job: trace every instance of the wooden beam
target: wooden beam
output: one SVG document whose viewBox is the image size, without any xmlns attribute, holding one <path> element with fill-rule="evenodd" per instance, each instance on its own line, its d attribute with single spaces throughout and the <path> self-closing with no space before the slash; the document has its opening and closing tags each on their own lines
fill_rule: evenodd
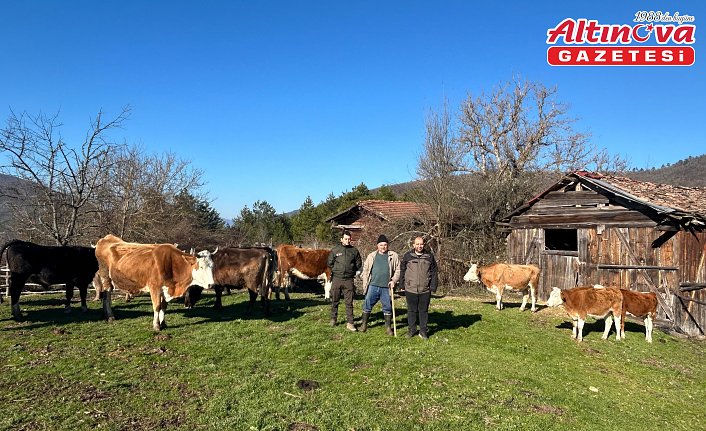
<svg viewBox="0 0 706 431">
<path fill-rule="evenodd" d="M 671 266 L 641 265 L 629 265 L 607 264 L 597 264 L 597 269 L 622 269 L 645 270 L 660 270 L 675 271 L 679 269 L 679 267 Z"/>
<path fill-rule="evenodd" d="M 646 281 L 649 288 L 655 293 L 657 299 L 664 311 L 667 318 L 673 322 L 675 322 L 672 309 L 669 306 L 666 301 L 662 296 L 659 290 L 655 285 L 652 279 L 646 271 L 642 270 L 644 272 L 643 275 Z M 621 242 L 625 247 L 634 263 L 637 264 L 638 260 L 630 245 L 625 236 L 620 229 L 613 230 L 617 235 Z"/>
<path fill-rule="evenodd" d="M 706 288 L 706 283 L 705 283 L 680 282 L 682 283 L 679 283 L 680 289 L 680 291 L 684 292 L 698 290 Z"/>
</svg>

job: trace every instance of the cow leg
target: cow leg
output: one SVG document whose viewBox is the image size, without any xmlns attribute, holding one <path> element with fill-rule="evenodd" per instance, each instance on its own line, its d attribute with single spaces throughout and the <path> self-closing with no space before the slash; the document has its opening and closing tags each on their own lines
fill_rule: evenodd
<svg viewBox="0 0 706 431">
<path fill-rule="evenodd" d="M 289 287 L 287 284 L 284 289 L 284 293 L 285 301 L 289 301 L 291 300 L 289 292 Z"/>
<path fill-rule="evenodd" d="M 575 339 L 577 338 L 577 320 L 572 320 L 572 338 Z"/>
<path fill-rule="evenodd" d="M 524 311 L 526 307 L 529 298 L 529 294 L 526 290 L 524 294 L 523 293 L 521 308 L 520 306 L 520 311 Z"/>
<path fill-rule="evenodd" d="M 222 304 L 222 300 L 223 286 L 219 285 L 214 285 L 213 288 L 215 292 L 216 300 L 215 299 L 214 309 L 220 311 L 223 309 Z"/>
<path fill-rule="evenodd" d="M 12 316 L 16 319 L 20 319 L 22 317 L 20 308 L 19 303 L 21 292 L 27 278 L 28 277 L 15 273 L 10 273 L 10 292 Z"/>
<path fill-rule="evenodd" d="M 531 312 L 537 312 L 536 301 L 536 289 L 534 286 L 530 285 L 530 291 L 532 304 L 531 307 Z"/>
<path fill-rule="evenodd" d="M 325 296 L 325 300 L 330 300 L 331 294 L 331 289 L 332 283 L 330 279 L 326 278 L 325 277 L 324 288 Z"/>
<path fill-rule="evenodd" d="M 161 324 L 164 320 L 164 312 L 162 308 L 163 303 L 164 299 L 161 291 L 157 289 L 151 287 L 150 292 L 153 308 L 153 328 L 154 332 L 160 332 L 161 328 Z"/>
<path fill-rule="evenodd" d="M 269 316 L 270 314 L 270 306 L 269 299 L 267 295 L 261 295 L 261 300 L 265 316 Z"/>
<path fill-rule="evenodd" d="M 611 314 L 608 314 L 605 318 L 604 320 L 605 324 L 604 332 L 602 338 L 604 340 L 608 338 L 610 330 L 610 328 L 613 322 L 613 318 Z M 620 331 L 619 322 L 619 318 L 616 322 L 617 337 L 619 337 Z"/>
<path fill-rule="evenodd" d="M 79 293 L 81 301 L 81 309 L 84 313 L 88 311 L 87 302 L 88 289 L 88 285 L 86 284 L 84 285 L 78 286 L 79 290 Z"/>
<path fill-rule="evenodd" d="M 646 333 L 646 340 L 648 343 L 652 343 L 652 335 L 653 323 L 652 318 L 650 314 L 649 314 L 645 317 L 644 322 Z"/>
<path fill-rule="evenodd" d="M 584 326 L 585 320 L 580 318 L 577 321 L 577 336 L 576 338 L 578 342 L 581 342 L 582 340 L 582 331 Z"/>
<path fill-rule="evenodd" d="M 619 313 L 616 315 L 614 315 L 616 332 L 616 341 L 622 340 L 621 339 L 621 318 Z"/>
<path fill-rule="evenodd" d="M 64 312 L 68 314 L 69 313 L 71 312 L 71 308 L 70 304 L 73 297 L 74 291 L 74 285 L 70 283 L 66 283 L 65 286 L 65 303 Z"/>
<path fill-rule="evenodd" d="M 498 292 L 497 294 L 496 292 L 496 310 L 502 310 L 502 293 Z"/>
<path fill-rule="evenodd" d="M 251 314 L 254 308 L 254 305 L 256 301 L 258 294 L 257 292 L 252 290 L 248 289 L 249 297 L 249 301 L 247 311 L 248 314 Z"/>
<path fill-rule="evenodd" d="M 112 310 L 112 296 L 113 286 L 112 281 L 109 276 L 109 272 L 105 267 L 100 267 L 97 275 L 94 279 L 94 287 L 96 282 L 96 281 L 100 282 L 99 293 L 102 300 L 102 305 L 104 316 L 109 323 L 115 320 Z"/>
</svg>

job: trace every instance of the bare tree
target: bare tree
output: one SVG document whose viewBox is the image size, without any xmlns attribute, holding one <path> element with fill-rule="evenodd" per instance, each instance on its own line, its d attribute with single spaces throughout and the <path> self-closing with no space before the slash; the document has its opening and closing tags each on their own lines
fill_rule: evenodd
<svg viewBox="0 0 706 431">
<path fill-rule="evenodd" d="M 135 147 L 125 148 L 111 155 L 111 169 L 105 172 L 107 186 L 102 191 L 103 196 L 100 202 L 103 215 L 103 231 L 114 233 L 124 238 L 137 241 L 160 242 L 172 242 L 177 237 L 183 238 L 183 232 L 189 232 L 193 227 L 194 217 L 181 206 L 177 205 L 177 197 L 185 191 L 200 199 L 206 199 L 200 194 L 202 171 L 192 168 L 189 161 L 181 159 L 173 153 L 167 153 L 160 155 L 146 155 Z"/>
<path fill-rule="evenodd" d="M 29 237 L 42 241 L 50 240 L 59 245 L 65 245 L 76 241 L 94 225 L 96 208 L 91 203 L 98 190 L 104 186 L 102 173 L 109 167 L 109 155 L 119 146 L 108 139 L 108 131 L 120 127 L 129 118 L 130 108 L 125 106 L 113 119 L 105 119 L 102 110 L 91 121 L 83 142 L 79 145 L 72 146 L 64 140 L 60 133 L 61 124 L 58 119 L 58 114 L 51 116 L 40 114 L 34 116 L 24 113 L 18 115 L 12 110 L 6 126 L 1 132 L 0 150 L 7 154 L 7 161 L 2 170 L 27 181 L 28 186 L 13 204 L 15 219 Z"/>
<path fill-rule="evenodd" d="M 423 152 L 418 161 L 417 174 L 422 181 L 416 198 L 431 205 L 435 210 L 436 222 L 427 234 L 434 240 L 444 282 L 453 287 L 463 274 L 464 263 L 470 260 L 487 262 L 504 258 L 504 234 L 500 226 L 495 223 L 561 174 L 575 169 L 620 169 L 626 165 L 620 158 L 610 158 L 605 150 L 598 150 L 589 142 L 589 133 L 573 130 L 576 120 L 568 115 L 569 107 L 556 100 L 557 89 L 544 87 L 541 83 L 516 80 L 501 85 L 489 95 L 483 94 L 477 97 L 470 95 L 461 103 L 456 123 L 452 118 L 446 102 L 438 113 L 432 112 L 426 119 L 426 133 Z"/>
</svg>

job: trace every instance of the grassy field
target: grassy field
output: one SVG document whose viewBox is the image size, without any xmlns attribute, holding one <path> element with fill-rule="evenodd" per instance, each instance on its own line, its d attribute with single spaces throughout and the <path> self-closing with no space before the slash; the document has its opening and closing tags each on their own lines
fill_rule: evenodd
<svg viewBox="0 0 706 431">
<path fill-rule="evenodd" d="M 116 323 L 106 324 L 95 301 L 88 313 L 63 314 L 59 295 L 21 297 L 25 319 L 19 323 L 11 319 L 7 302 L 0 307 L 0 397 L 2 430 L 144 430 L 165 429 L 204 430 L 560 430 L 706 430 L 706 343 L 676 338 L 655 330 L 653 344 L 645 343 L 643 326 L 628 322 L 626 341 L 601 340 L 602 322 L 586 324 L 582 345 L 570 340 L 571 326 L 561 309 L 542 309 L 536 314 L 518 312 L 519 297 L 509 296 L 506 310 L 496 312 L 491 297 L 433 299 L 430 315 L 430 340 L 404 338 L 406 319 L 404 299 L 396 299 L 399 337 L 386 337 L 378 304 L 368 333 L 350 333 L 343 326 L 328 327 L 329 305 L 319 296 L 295 293 L 291 302 L 273 302 L 272 317 L 264 318 L 258 305 L 252 316 L 245 316 L 247 294 L 236 293 L 224 297 L 224 312 L 213 312 L 213 295 L 208 293 L 195 309 L 185 311 L 179 303 L 172 304 L 167 314 L 168 328 L 156 336 L 151 330 L 152 313 L 148 295 L 129 302 L 115 298 Z M 356 318 L 360 315 L 361 300 L 356 300 Z"/>
</svg>

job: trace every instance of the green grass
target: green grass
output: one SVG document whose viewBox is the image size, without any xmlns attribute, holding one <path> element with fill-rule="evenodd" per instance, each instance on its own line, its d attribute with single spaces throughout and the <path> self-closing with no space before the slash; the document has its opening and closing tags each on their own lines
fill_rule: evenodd
<svg viewBox="0 0 706 431">
<path fill-rule="evenodd" d="M 372 315 L 373 325 L 367 333 L 349 333 L 344 326 L 328 327 L 329 305 L 320 298 L 309 294 L 294 295 L 290 303 L 272 301 L 273 316 L 264 319 L 258 303 L 251 317 L 245 314 L 247 294 L 239 293 L 224 297 L 224 312 L 213 312 L 213 296 L 209 294 L 193 310 L 184 310 L 179 302 L 171 305 L 166 317 L 169 327 L 157 336 L 151 332 L 152 313 L 148 296 L 139 296 L 129 303 L 114 299 L 115 323 L 103 322 L 99 303 L 92 302 L 88 313 L 64 315 L 59 296 L 22 296 L 25 319 L 15 323 L 6 304 L 0 307 L 0 397 L 2 430 L 148 430 L 161 429 L 206 430 L 540 430 L 597 430 L 706 429 L 706 370 L 704 342 L 674 338 L 655 329 L 653 345 L 645 342 L 643 325 L 628 322 L 626 341 L 601 340 L 602 322 L 586 324 L 582 345 L 570 340 L 571 327 L 561 309 L 543 309 L 535 314 L 518 312 L 518 298 L 510 295 L 506 310 L 495 312 L 493 297 L 434 299 L 430 312 L 430 340 L 404 338 L 406 320 L 404 299 L 397 299 L 398 338 L 385 336 L 379 304 Z M 307 391 L 297 387 L 300 380 L 315 381 L 319 387 Z M 356 318 L 360 315 L 361 300 L 356 299 Z"/>
</svg>

